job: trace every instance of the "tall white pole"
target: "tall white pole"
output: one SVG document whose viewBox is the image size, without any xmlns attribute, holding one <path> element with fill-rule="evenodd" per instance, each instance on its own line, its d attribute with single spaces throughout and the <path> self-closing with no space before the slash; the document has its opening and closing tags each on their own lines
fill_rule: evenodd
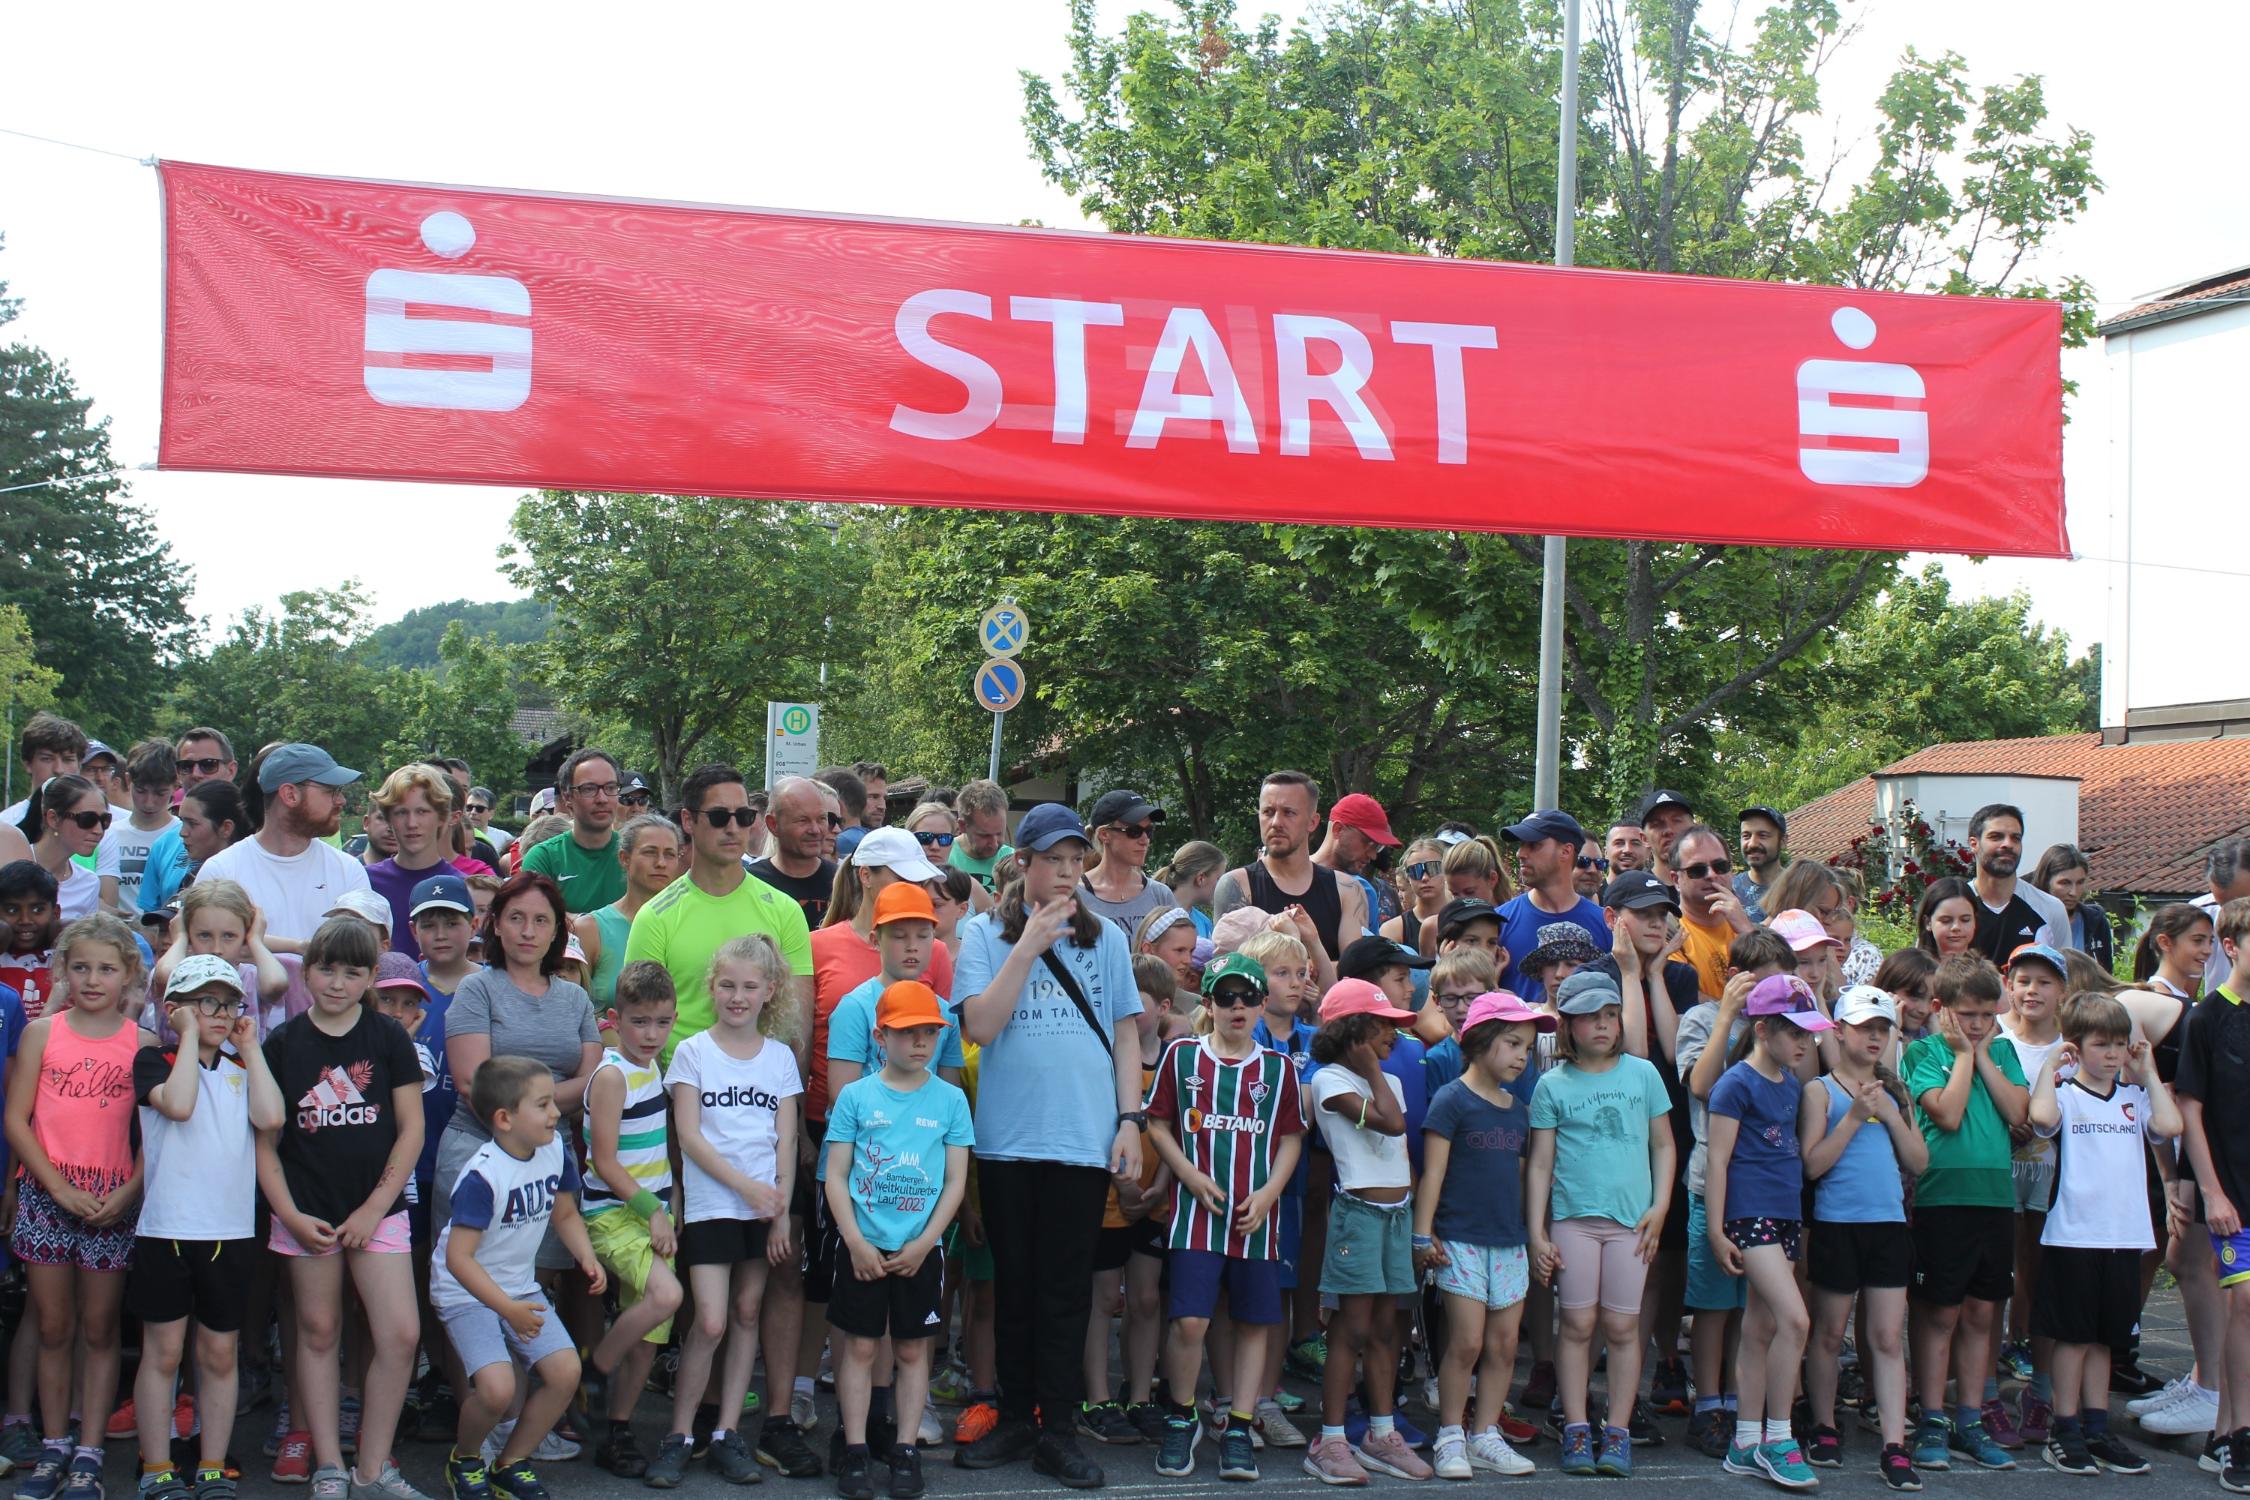
<svg viewBox="0 0 2250 1500">
<path fill-rule="evenodd" d="M 1566 541 L 1561 536 L 1548 536 L 1544 546 L 1533 806 L 1551 809 L 1559 804 L 1560 720 Z M 1565 25 L 1560 114 L 1554 263 L 1567 268 L 1574 263 L 1580 0 L 1565 0 Z"/>
</svg>

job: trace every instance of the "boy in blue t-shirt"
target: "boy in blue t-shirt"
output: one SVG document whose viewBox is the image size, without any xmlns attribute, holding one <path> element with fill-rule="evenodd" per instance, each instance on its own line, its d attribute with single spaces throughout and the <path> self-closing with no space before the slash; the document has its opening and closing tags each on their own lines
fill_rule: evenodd
<svg viewBox="0 0 2250 1500">
<path fill-rule="evenodd" d="M 838 1399 L 846 1447 L 836 1480 L 843 1500 L 873 1500 L 867 1420 L 874 1365 L 883 1338 L 890 1337 L 896 1366 L 894 1410 L 918 1414 L 926 1401 L 933 1339 L 942 1329 L 942 1256 L 933 1252 L 964 1197 L 974 1129 L 965 1094 L 928 1070 L 948 1021 L 936 995 L 927 985 L 910 979 L 886 986 L 876 1010 L 874 1032 L 884 1066 L 837 1090 L 828 1119 L 826 1200 L 850 1261 L 851 1276 L 837 1278 L 826 1313 L 839 1338 L 836 1365 Z M 892 1449 L 889 1494 L 901 1500 L 924 1493 L 919 1448 L 904 1440 Z"/>
</svg>

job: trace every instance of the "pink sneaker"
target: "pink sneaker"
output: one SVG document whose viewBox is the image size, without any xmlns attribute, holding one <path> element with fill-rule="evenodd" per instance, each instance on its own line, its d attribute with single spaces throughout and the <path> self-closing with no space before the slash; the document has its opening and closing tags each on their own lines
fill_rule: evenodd
<svg viewBox="0 0 2250 1500">
<path fill-rule="evenodd" d="M 1341 1486 L 1366 1486 L 1370 1476 L 1356 1458 L 1350 1445 L 1342 1438 L 1322 1438 L 1313 1442 L 1301 1464 L 1305 1472 L 1325 1484 Z"/>
<path fill-rule="evenodd" d="M 1434 1472 L 1431 1466 L 1418 1455 L 1395 1430 L 1378 1435 L 1371 1430 L 1352 1452 L 1364 1468 L 1401 1479 L 1420 1480 L 1431 1478 Z"/>
<path fill-rule="evenodd" d="M 1983 1403 L 1980 1412 L 1987 1433 L 2002 1449 L 2017 1450 L 2024 1447 L 2025 1439 L 2018 1427 L 2014 1415 L 1998 1399 Z"/>
</svg>

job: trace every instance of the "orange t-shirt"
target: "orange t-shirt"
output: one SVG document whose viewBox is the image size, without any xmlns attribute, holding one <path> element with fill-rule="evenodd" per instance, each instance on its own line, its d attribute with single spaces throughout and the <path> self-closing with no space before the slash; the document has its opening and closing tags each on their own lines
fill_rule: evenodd
<svg viewBox="0 0 2250 1500">
<path fill-rule="evenodd" d="M 825 1120 L 830 1097 L 827 1074 L 829 1021 L 834 1010 L 844 997 L 881 972 L 880 958 L 874 943 L 861 937 L 849 922 L 820 928 L 809 936 L 814 968 L 816 1013 L 809 1051 L 802 1112 L 807 1120 Z M 953 956 L 942 942 L 934 942 L 925 980 L 940 997 L 950 1002 L 954 968 Z"/>
<path fill-rule="evenodd" d="M 1729 963 L 1729 950 L 1736 935 L 1732 927 L 1723 922 L 1710 926 L 1701 925 L 1682 915 L 1681 920 L 1681 940 L 1678 952 L 1680 958 L 1696 968 L 1700 992 L 1707 998 L 1716 1000 L 1723 994 Z"/>
</svg>

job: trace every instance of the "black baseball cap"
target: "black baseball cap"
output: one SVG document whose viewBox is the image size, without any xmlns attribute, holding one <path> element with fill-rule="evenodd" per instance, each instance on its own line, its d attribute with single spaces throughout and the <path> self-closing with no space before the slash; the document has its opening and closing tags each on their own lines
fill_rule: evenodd
<svg viewBox="0 0 2250 1500">
<path fill-rule="evenodd" d="M 1498 908 L 1491 903 L 1471 898 L 1458 898 L 1448 902 L 1441 908 L 1437 918 L 1437 931 L 1440 938 L 1451 936 L 1472 921 L 1488 919 L 1501 924 L 1502 919 Z"/>
<path fill-rule="evenodd" d="M 1638 821 L 1645 825 L 1648 818 L 1656 811 L 1667 806 L 1677 807 L 1693 817 L 1696 810 L 1690 801 L 1674 790 L 1659 788 L 1649 793 L 1640 804 Z"/>
<path fill-rule="evenodd" d="M 1092 807 L 1086 823 L 1089 828 L 1097 828 L 1116 823 L 1132 825 L 1144 822 L 1161 825 L 1165 820 L 1165 812 L 1135 791 L 1120 789 L 1104 793 Z"/>
<path fill-rule="evenodd" d="M 1787 834 L 1787 822 L 1785 816 L 1777 809 L 1768 805 L 1752 805 L 1742 809 L 1737 816 L 1738 823 L 1754 817 L 1761 817 L 1772 822 L 1784 839 Z"/>
<path fill-rule="evenodd" d="M 1588 841 L 1585 831 L 1577 821 L 1567 813 L 1552 809 L 1533 812 L 1518 823 L 1501 828 L 1503 837 L 1515 842 L 1530 843 L 1553 839 L 1582 847 Z"/>
<path fill-rule="evenodd" d="M 1680 904 L 1676 891 L 1651 872 L 1644 870 L 1629 870 L 1616 875 L 1605 887 L 1601 896 L 1601 905 L 1606 909 L 1641 909 L 1661 905 L 1678 913 Z"/>
<path fill-rule="evenodd" d="M 1434 960 L 1421 954 L 1418 950 L 1378 935 L 1364 935 L 1347 945 L 1337 961 L 1336 969 L 1339 979 L 1357 978 L 1364 979 L 1393 966 L 1403 966 L 1409 969 L 1427 969 L 1433 966 Z"/>
</svg>

